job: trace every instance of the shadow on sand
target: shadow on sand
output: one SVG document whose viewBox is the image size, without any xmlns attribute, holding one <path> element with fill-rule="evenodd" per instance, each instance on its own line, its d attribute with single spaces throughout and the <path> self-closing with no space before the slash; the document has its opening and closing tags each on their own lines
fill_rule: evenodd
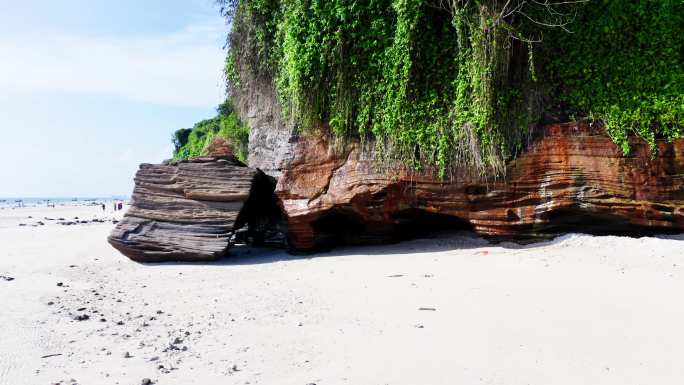
<svg viewBox="0 0 684 385">
<path fill-rule="evenodd" d="M 340 246 L 330 250 L 304 254 L 298 253 L 293 254 L 281 249 L 248 246 L 240 245 L 232 247 L 226 257 L 216 261 L 204 262 L 173 262 L 141 263 L 146 266 L 190 265 L 194 266 L 201 265 L 232 266 L 267 264 L 288 261 L 341 257 L 367 256 L 387 256 L 405 254 L 413 254 L 436 253 L 453 250 L 498 248 L 524 250 L 548 247 L 578 237 L 586 237 L 590 240 L 594 238 L 609 237 L 640 238 L 654 238 L 668 240 L 679 240 L 684 241 L 684 234 L 664 234 L 647 236 L 607 235 L 594 235 L 578 233 L 563 234 L 552 239 L 528 243 L 518 243 L 511 241 L 490 241 L 478 236 L 474 232 L 462 231 L 445 231 L 425 237 L 387 244 L 350 246 Z"/>
</svg>

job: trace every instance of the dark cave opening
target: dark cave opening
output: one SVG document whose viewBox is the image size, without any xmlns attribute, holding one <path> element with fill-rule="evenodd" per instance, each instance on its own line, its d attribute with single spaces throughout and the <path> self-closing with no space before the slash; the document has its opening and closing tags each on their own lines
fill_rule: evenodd
<svg viewBox="0 0 684 385">
<path fill-rule="evenodd" d="M 347 244 L 362 244 L 367 235 L 367 227 L 359 216 L 351 211 L 343 210 L 334 210 L 324 214 L 311 224 L 314 232 L 316 246 L 320 248 L 327 248 Z"/>
<path fill-rule="evenodd" d="M 674 234 L 679 232 L 664 226 L 648 226 L 631 223 L 627 217 L 606 213 L 587 212 L 587 210 L 577 207 L 570 207 L 549 212 L 545 217 L 549 222 L 544 224 L 544 229 L 540 232 L 550 235 L 557 235 L 574 232 L 595 235 L 609 235 L 639 237 L 644 236 L 651 236 L 659 234 Z"/>
<path fill-rule="evenodd" d="M 276 187 L 276 179 L 260 171 L 253 178 L 248 198 L 236 219 L 234 227 L 234 243 L 283 248 L 287 247 L 287 229 L 286 218 L 278 203 L 278 199 L 274 192 Z"/>
<path fill-rule="evenodd" d="M 456 216 L 445 214 L 431 212 L 419 209 L 407 209 L 394 214 L 393 218 L 399 222 L 396 227 L 396 234 L 401 239 L 411 239 L 428 237 L 442 233 L 447 232 L 461 231 L 474 232 L 474 226 L 468 221 Z"/>
<path fill-rule="evenodd" d="M 335 210 L 324 214 L 312 224 L 315 236 L 315 241 L 317 248 L 329 248 L 342 245 L 357 245 L 391 243 L 407 240 L 435 236 L 448 231 L 474 231 L 473 226 L 466 220 L 450 215 L 434 213 L 419 209 L 407 209 L 396 213 L 386 220 L 382 221 L 365 221 L 357 214 L 350 210 Z"/>
</svg>

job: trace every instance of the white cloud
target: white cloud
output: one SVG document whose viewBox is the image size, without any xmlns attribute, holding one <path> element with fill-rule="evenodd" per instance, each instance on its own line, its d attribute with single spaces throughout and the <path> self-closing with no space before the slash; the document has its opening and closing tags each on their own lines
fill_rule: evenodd
<svg viewBox="0 0 684 385">
<path fill-rule="evenodd" d="M 0 39 L 0 89 L 28 92 L 59 91 L 91 93 L 117 96 L 139 101 L 167 105 L 197 107 L 206 107 L 216 105 L 223 96 L 222 68 L 224 57 L 222 42 L 225 36 L 225 26 L 220 18 L 203 24 L 190 26 L 173 34 L 120 39 L 101 37 L 52 36 Z"/>
</svg>

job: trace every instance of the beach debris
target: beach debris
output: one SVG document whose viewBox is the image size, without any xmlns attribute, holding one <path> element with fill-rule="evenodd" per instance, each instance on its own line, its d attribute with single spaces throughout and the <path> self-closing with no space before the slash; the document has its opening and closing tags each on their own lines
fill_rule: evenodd
<svg viewBox="0 0 684 385">
<path fill-rule="evenodd" d="M 14 278 L 9 276 L 1 275 L 0 276 L 0 280 L 9 281 L 7 282 L 12 281 L 16 278 Z"/>
<path fill-rule="evenodd" d="M 390 275 L 387 277 L 392 278 L 397 278 L 405 276 L 402 274 L 393 274 L 395 275 Z"/>
<path fill-rule="evenodd" d="M 432 307 L 421 307 L 417 310 L 422 311 L 436 311 L 436 308 Z"/>
<path fill-rule="evenodd" d="M 131 352 L 126 351 L 123 356 L 123 358 L 130 358 L 134 357 L 129 353 Z"/>
<path fill-rule="evenodd" d="M 76 316 L 75 315 L 74 320 L 79 321 L 83 321 L 91 319 L 89 318 L 91 317 L 87 314 L 80 314 Z"/>
<path fill-rule="evenodd" d="M 60 356 L 63 354 L 61 353 L 57 353 L 53 354 L 50 354 L 42 356 L 40 357 L 43 358 L 48 358 L 53 357 Z"/>
<path fill-rule="evenodd" d="M 61 287 L 63 286 L 63 282 L 58 282 L 56 285 L 56 286 Z"/>
<path fill-rule="evenodd" d="M 147 378 L 143 378 L 141 384 L 142 385 L 153 385 L 154 383 L 151 379 Z"/>
</svg>

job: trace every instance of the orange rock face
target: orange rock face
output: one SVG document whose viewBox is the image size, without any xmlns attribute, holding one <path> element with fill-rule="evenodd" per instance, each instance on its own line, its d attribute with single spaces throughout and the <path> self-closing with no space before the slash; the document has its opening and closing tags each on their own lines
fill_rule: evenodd
<svg viewBox="0 0 684 385">
<path fill-rule="evenodd" d="M 355 143 L 337 151 L 324 138 L 301 139 L 295 144 L 290 157 L 284 161 L 276 191 L 288 220 L 289 245 L 294 249 L 308 250 L 338 242 L 357 243 L 388 241 L 402 237 L 405 233 L 444 227 L 471 228 L 481 235 L 517 238 L 544 237 L 568 231 L 599 233 L 639 234 L 653 232 L 684 232 L 684 140 L 658 143 L 658 153 L 653 156 L 646 144 L 635 140 L 632 154 L 625 157 L 606 135 L 586 124 L 568 123 L 544 126 L 526 150 L 508 165 L 505 177 L 487 181 L 479 177 L 465 174 L 443 181 L 433 172 L 414 172 L 398 165 L 380 171 L 370 154 Z"/>
<path fill-rule="evenodd" d="M 233 147 L 228 141 L 223 138 L 216 136 L 212 141 L 206 149 L 207 156 L 216 157 L 234 157 Z"/>
</svg>

